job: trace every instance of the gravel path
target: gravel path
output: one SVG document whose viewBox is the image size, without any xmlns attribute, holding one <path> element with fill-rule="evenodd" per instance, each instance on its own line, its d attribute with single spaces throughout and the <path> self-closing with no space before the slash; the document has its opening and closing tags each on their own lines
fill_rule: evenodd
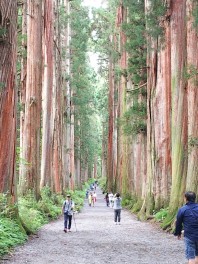
<svg viewBox="0 0 198 264">
<path fill-rule="evenodd" d="M 0 263 L 7 264 L 23 264 L 27 263 L 38 264 L 46 264 L 50 263 L 63 264 L 82 264 L 86 263 L 97 264 L 107 264 L 105 263 L 122 264 L 185 264 L 183 241 L 179 241 L 172 235 L 163 232 L 149 223 L 137 221 L 135 216 L 126 211 L 122 210 L 121 221 L 121 225 L 115 225 L 113 221 L 113 209 L 105 207 L 104 196 L 98 189 L 98 198 L 95 207 L 89 207 L 86 202 L 82 213 L 75 215 L 77 229 L 76 233 L 74 221 L 72 227 L 72 233 L 63 233 L 63 219 L 62 217 L 57 221 L 47 224 L 39 231 L 37 236 L 32 236 L 26 244 L 15 249 L 10 256 L 6 256 Z"/>
</svg>

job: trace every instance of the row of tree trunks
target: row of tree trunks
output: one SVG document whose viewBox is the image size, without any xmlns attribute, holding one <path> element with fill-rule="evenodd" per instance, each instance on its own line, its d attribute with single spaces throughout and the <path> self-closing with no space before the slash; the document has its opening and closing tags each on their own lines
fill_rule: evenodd
<svg viewBox="0 0 198 264">
<path fill-rule="evenodd" d="M 198 191 L 198 181 L 196 176 L 198 169 L 198 150 L 197 146 L 198 130 L 198 122 L 197 118 L 198 110 L 197 74 L 198 60 L 196 55 L 198 47 L 198 36 L 194 23 L 193 10 L 195 10 L 197 3 L 189 0 L 175 0 L 170 5 L 170 1 L 165 1 L 167 6 L 167 11 L 160 23 L 164 30 L 164 36 L 156 38 L 147 35 L 147 135 L 139 133 L 136 137 L 130 136 L 126 139 L 121 127 L 115 127 L 115 117 L 121 119 L 127 108 L 133 105 L 133 99 L 126 96 L 126 86 L 130 85 L 124 74 L 127 64 L 125 48 L 126 39 L 122 31 L 121 25 L 126 21 L 127 15 L 120 0 L 116 19 L 119 32 L 119 50 L 121 57 L 118 63 L 122 72 L 118 89 L 118 109 L 114 112 L 116 102 L 114 98 L 115 86 L 117 85 L 114 80 L 113 71 L 114 65 L 111 59 L 109 69 L 109 117 L 107 163 L 108 191 L 112 190 L 115 181 L 116 191 L 121 191 L 123 195 L 128 194 L 134 195 L 143 200 L 140 216 L 149 216 L 155 210 L 169 206 L 171 216 L 183 202 L 183 194 L 185 190 L 191 190 Z M 152 4 L 152 0 L 145 0 L 145 7 L 146 13 L 149 13 Z M 114 149 L 117 145 L 116 163 L 114 165 Z M 139 96 L 138 101 L 145 100 Z M 126 98 L 130 98 L 128 106 Z"/>
<path fill-rule="evenodd" d="M 66 12 L 69 12 L 69 2 L 57 0 L 52 1 L 47 0 L 43 1 L 27 1 L 23 7 L 23 31 L 27 36 L 27 43 L 24 40 L 24 48 L 27 44 L 27 59 L 22 58 L 22 72 L 21 77 L 22 81 L 21 96 L 21 102 L 25 109 L 21 113 L 20 141 L 21 153 L 21 159 L 19 179 L 20 192 L 25 195 L 29 189 L 34 190 L 37 198 L 39 194 L 39 190 L 45 186 L 49 186 L 53 191 L 60 192 L 70 184 L 66 181 L 66 176 L 69 180 L 69 175 L 66 175 L 66 166 L 70 170 L 70 166 L 64 157 L 67 151 L 66 148 L 67 119 L 66 114 L 66 90 L 67 83 L 64 82 L 63 75 L 69 74 L 69 65 L 68 60 L 63 61 L 62 56 L 62 51 L 64 48 L 68 49 L 69 41 L 69 25 L 62 25 L 60 22 L 60 5 L 64 7 Z M 43 15 L 44 19 L 42 23 L 42 10 L 45 11 Z M 71 96 L 68 96 L 67 100 L 71 100 Z M 41 106 L 41 95 L 42 97 L 42 109 Z M 69 130 L 70 135 L 72 130 Z"/>
<path fill-rule="evenodd" d="M 16 145 L 16 102 L 17 102 L 15 81 L 16 77 L 16 37 L 17 27 L 16 29 L 17 21 L 17 1 L 9 0 L 6 1 L 2 0 L 0 2 L 0 27 L 1 31 L 0 40 L 0 56 L 1 60 L 0 67 L 0 192 L 8 193 L 11 198 L 12 203 L 16 201 L 16 165 L 16 153 L 15 149 Z"/>
</svg>

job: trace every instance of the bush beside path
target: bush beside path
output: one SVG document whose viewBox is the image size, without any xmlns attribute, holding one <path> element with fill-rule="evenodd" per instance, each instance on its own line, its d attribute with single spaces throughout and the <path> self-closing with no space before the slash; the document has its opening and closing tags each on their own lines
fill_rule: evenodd
<svg viewBox="0 0 198 264">
<path fill-rule="evenodd" d="M 113 209 L 106 206 L 104 196 L 98 187 L 97 194 L 97 201 L 94 207 L 89 207 L 86 199 L 84 207 L 81 213 L 75 215 L 75 219 L 77 230 L 76 232 L 74 220 L 72 224 L 72 232 L 68 233 L 63 233 L 63 216 L 58 220 L 45 225 L 35 236 L 30 237 L 27 243 L 14 249 L 10 255 L 6 256 L 0 262 L 3 264 L 14 264 L 12 263 L 23 264 L 27 263 L 36 264 L 46 264 L 50 263 L 63 264 L 82 264 L 86 263 L 97 264 L 104 264 L 108 263 L 117 264 L 139 264 L 185 264 L 183 241 L 178 241 L 173 235 L 166 233 L 147 222 L 141 222 L 137 220 L 135 216 L 122 209 L 121 221 L 121 225 L 115 225 L 113 219 Z"/>
</svg>

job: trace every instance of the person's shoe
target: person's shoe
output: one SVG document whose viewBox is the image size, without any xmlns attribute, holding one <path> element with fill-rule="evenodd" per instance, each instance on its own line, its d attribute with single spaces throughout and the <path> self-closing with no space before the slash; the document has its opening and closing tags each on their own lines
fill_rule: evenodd
<svg viewBox="0 0 198 264">
<path fill-rule="evenodd" d="M 115 222 L 115 225 L 117 225 L 117 222 Z"/>
<path fill-rule="evenodd" d="M 67 233 L 67 229 L 62 230 L 66 233 Z"/>
<path fill-rule="evenodd" d="M 121 225 L 120 221 L 119 223 L 118 221 L 118 225 Z"/>
<path fill-rule="evenodd" d="M 68 228 L 68 232 L 71 232 L 70 228 L 69 230 Z"/>
</svg>

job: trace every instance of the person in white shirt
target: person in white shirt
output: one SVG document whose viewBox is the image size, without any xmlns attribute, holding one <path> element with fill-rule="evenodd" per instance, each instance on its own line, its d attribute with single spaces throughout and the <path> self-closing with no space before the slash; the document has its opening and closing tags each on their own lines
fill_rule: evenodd
<svg viewBox="0 0 198 264">
<path fill-rule="evenodd" d="M 111 192 L 110 191 L 109 196 L 110 207 L 113 208 L 113 199 L 114 201 L 113 197 L 113 193 Z"/>
<path fill-rule="evenodd" d="M 118 193 L 115 195 L 113 209 L 114 207 L 114 220 L 116 225 L 118 224 L 116 223 L 120 224 L 121 216 L 121 208 L 122 210 L 121 202 L 122 200 L 119 193 Z"/>
</svg>

